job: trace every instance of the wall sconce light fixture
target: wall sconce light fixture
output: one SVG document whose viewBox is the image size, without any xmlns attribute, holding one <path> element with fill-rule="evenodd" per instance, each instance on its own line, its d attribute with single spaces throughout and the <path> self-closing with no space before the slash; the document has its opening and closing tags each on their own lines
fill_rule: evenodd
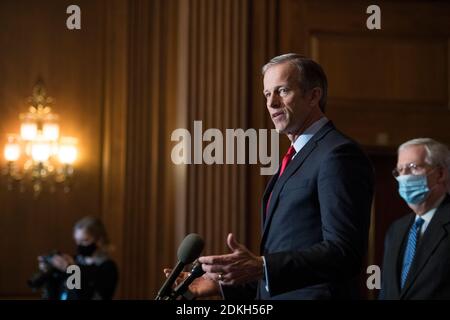
<svg viewBox="0 0 450 320">
<path fill-rule="evenodd" d="M 73 165 L 77 158 L 77 139 L 73 137 L 60 137 L 59 116 L 51 111 L 51 106 L 53 99 L 47 95 L 44 83 L 40 79 L 33 89 L 33 93 L 29 100 L 29 109 L 27 113 L 20 114 L 20 134 L 8 134 L 4 150 L 4 157 L 7 163 L 3 173 L 6 177 L 8 189 L 12 191 L 17 184 L 21 191 L 25 191 L 26 181 L 30 181 L 35 195 L 38 196 L 44 188 L 44 186 L 48 186 L 50 192 L 56 191 L 57 185 L 62 185 L 65 192 L 70 192 L 74 171 Z"/>
</svg>

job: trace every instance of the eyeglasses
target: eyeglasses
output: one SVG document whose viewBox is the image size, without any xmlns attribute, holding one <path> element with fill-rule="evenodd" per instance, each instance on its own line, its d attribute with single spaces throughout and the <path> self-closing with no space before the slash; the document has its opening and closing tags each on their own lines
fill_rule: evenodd
<svg viewBox="0 0 450 320">
<path fill-rule="evenodd" d="M 421 175 L 425 173 L 426 169 L 427 168 L 432 166 L 427 164 L 419 165 L 418 165 L 414 163 L 410 163 L 402 167 L 398 167 L 394 169 L 393 168 L 392 174 L 395 178 L 401 175 L 408 174 L 408 172 L 413 175 Z"/>
</svg>

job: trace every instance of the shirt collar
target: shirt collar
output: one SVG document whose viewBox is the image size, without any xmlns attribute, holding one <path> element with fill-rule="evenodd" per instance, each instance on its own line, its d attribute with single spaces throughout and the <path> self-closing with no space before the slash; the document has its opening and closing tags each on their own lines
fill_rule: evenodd
<svg viewBox="0 0 450 320">
<path fill-rule="evenodd" d="M 325 116 L 315 122 L 304 131 L 292 144 L 297 154 L 307 143 L 329 120 L 329 119 L 325 117 Z"/>
<path fill-rule="evenodd" d="M 425 220 L 425 222 L 423 223 L 429 224 L 429 223 L 433 217 L 437 209 L 441 204 L 443 201 L 445 197 L 445 195 L 439 199 L 433 207 L 433 208 L 429 210 L 421 216 L 417 215 L 416 216 L 415 220 L 419 219 L 419 217 Z"/>
</svg>

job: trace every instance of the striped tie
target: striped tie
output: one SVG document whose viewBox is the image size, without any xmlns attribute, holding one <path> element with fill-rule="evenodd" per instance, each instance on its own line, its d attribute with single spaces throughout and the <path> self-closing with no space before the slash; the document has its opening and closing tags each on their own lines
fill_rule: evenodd
<svg viewBox="0 0 450 320">
<path fill-rule="evenodd" d="M 419 217 L 412 226 L 409 232 L 407 244 L 404 255 L 401 276 L 401 288 L 403 288 L 405 283 L 412 263 L 416 252 L 417 243 L 419 239 L 420 235 L 420 231 L 423 224 L 425 220 Z"/>
</svg>

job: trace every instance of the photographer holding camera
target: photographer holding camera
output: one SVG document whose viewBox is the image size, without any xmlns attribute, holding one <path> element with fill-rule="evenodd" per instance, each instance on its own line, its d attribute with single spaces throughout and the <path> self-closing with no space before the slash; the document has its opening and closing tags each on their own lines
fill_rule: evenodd
<svg viewBox="0 0 450 320">
<path fill-rule="evenodd" d="M 112 299 L 118 282 L 118 272 L 116 264 L 110 257 L 108 253 L 110 244 L 105 228 L 101 220 L 95 217 L 88 216 L 83 218 L 76 223 L 74 227 L 74 239 L 77 246 L 77 254 L 73 257 L 64 253 L 55 252 L 46 256 L 39 256 L 38 259 L 40 272 L 32 277 L 28 282 L 29 286 L 33 288 L 43 288 L 43 298 L 51 300 L 107 300 Z M 70 275 L 65 272 L 70 265 L 76 265 L 80 268 L 81 274 L 81 289 L 68 289 L 65 282 Z"/>
</svg>

